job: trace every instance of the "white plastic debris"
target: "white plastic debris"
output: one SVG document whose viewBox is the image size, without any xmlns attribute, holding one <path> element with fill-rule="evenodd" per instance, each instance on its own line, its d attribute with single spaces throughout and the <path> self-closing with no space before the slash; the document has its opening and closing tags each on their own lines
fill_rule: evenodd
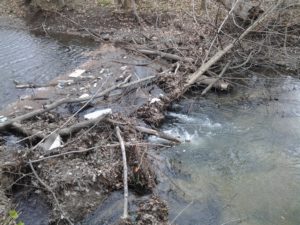
<svg viewBox="0 0 300 225">
<path fill-rule="evenodd" d="M 7 117 L 0 115 L 0 123 L 2 123 L 6 121 L 7 121 Z"/>
<path fill-rule="evenodd" d="M 44 151 L 48 151 L 62 146 L 63 143 L 61 138 L 59 134 L 54 133 L 52 134 L 48 137 L 46 139 L 43 143 L 40 144 L 40 146 Z"/>
<path fill-rule="evenodd" d="M 161 100 L 158 98 L 153 98 L 152 100 L 151 98 L 150 104 L 152 104 L 156 102 L 160 102 Z"/>
<path fill-rule="evenodd" d="M 82 69 L 78 69 L 76 70 L 70 74 L 69 73 L 69 77 L 74 78 L 80 77 L 80 76 L 86 71 Z"/>
<path fill-rule="evenodd" d="M 49 150 L 51 150 L 62 146 L 62 141 L 60 135 L 57 135 L 54 141 L 50 147 L 49 146 Z"/>
<path fill-rule="evenodd" d="M 113 114 L 112 113 L 112 109 L 110 108 L 106 109 L 104 109 L 95 111 L 91 113 L 89 113 L 85 115 L 84 114 L 84 118 L 88 120 L 95 119 L 103 115 Z"/>
<path fill-rule="evenodd" d="M 74 82 L 74 80 L 58 80 L 58 84 L 56 85 L 60 88 L 63 88 L 64 86 L 73 84 Z"/>
<path fill-rule="evenodd" d="M 31 106 L 26 105 L 25 104 L 24 109 L 28 110 L 32 110 L 34 108 Z"/>
<path fill-rule="evenodd" d="M 102 68 L 99 73 L 102 74 L 106 71 L 104 70 L 106 69 Z"/>
<path fill-rule="evenodd" d="M 127 66 L 123 66 L 119 68 L 121 69 L 119 70 L 121 70 L 123 71 L 127 69 Z"/>
<path fill-rule="evenodd" d="M 86 93 L 84 94 L 83 94 L 79 97 L 80 99 L 89 97 L 90 95 Z"/>
</svg>

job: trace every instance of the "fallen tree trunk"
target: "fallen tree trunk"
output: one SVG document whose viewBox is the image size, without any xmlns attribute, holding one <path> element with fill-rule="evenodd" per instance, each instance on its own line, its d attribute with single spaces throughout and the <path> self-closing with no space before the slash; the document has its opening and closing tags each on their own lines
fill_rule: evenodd
<svg viewBox="0 0 300 225">
<path fill-rule="evenodd" d="M 260 6 L 260 1 L 252 0 L 217 0 L 217 2 L 219 2 L 224 5 L 227 10 L 232 10 L 232 7 L 234 7 L 233 9 L 233 13 L 239 17 L 244 20 L 255 20 L 264 12 L 263 10 Z"/>
</svg>

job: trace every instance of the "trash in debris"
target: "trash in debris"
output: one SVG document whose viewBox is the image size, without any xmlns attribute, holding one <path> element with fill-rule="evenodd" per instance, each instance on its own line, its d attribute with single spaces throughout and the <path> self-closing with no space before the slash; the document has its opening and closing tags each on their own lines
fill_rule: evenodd
<svg viewBox="0 0 300 225">
<path fill-rule="evenodd" d="M 121 69 L 119 70 L 121 70 L 123 71 L 127 69 L 127 66 L 123 66 L 119 68 Z"/>
<path fill-rule="evenodd" d="M 69 73 L 69 77 L 74 78 L 80 77 L 80 76 L 86 71 L 82 69 L 78 69 L 76 70 L 70 74 Z"/>
<path fill-rule="evenodd" d="M 160 102 L 161 100 L 158 98 L 153 98 L 152 100 L 151 98 L 150 104 L 152 104 L 156 102 Z"/>
<path fill-rule="evenodd" d="M 62 88 L 65 86 L 70 85 L 74 83 L 74 80 L 58 80 L 58 82 L 57 87 Z"/>
<path fill-rule="evenodd" d="M 0 115 L 0 123 L 2 123 L 8 120 L 8 118 L 4 116 Z"/>
<path fill-rule="evenodd" d="M 24 109 L 28 110 L 32 110 L 34 108 L 31 106 L 26 105 L 25 104 Z"/>
<path fill-rule="evenodd" d="M 84 118 L 88 120 L 95 119 L 103 115 L 112 114 L 112 111 L 109 107 L 108 109 L 104 109 L 95 111 L 91 113 L 86 114 L 85 116 L 84 114 Z"/>
<path fill-rule="evenodd" d="M 79 98 L 81 99 L 82 98 L 86 98 L 90 96 L 89 94 L 85 93 L 86 94 L 82 94 Z"/>
<path fill-rule="evenodd" d="M 57 148 L 61 147 L 63 143 L 61 138 L 59 134 L 53 133 L 55 134 L 52 134 L 41 144 L 40 145 L 45 151 L 52 150 L 56 148 Z"/>
</svg>

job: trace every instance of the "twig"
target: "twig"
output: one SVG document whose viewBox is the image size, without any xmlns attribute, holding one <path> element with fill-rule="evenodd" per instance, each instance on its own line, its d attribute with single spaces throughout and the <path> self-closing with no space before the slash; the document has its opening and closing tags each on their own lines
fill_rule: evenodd
<svg viewBox="0 0 300 225">
<path fill-rule="evenodd" d="M 87 28 L 78 23 L 70 18 L 69 18 L 61 13 L 57 12 L 56 12 L 57 14 L 73 23 L 74 24 L 82 28 L 83 29 L 97 40 L 97 39 L 103 41 L 103 38 L 99 37 L 101 36 L 96 35 Z"/>
<path fill-rule="evenodd" d="M 67 217 L 65 212 L 63 210 L 54 192 L 51 188 L 51 187 L 46 184 L 38 175 L 33 166 L 31 161 L 29 159 L 29 162 L 28 162 L 31 169 L 37 180 L 51 193 L 56 204 L 58 208 L 61 213 L 62 217 L 65 218 L 70 225 L 74 225 L 72 221 Z"/>
<path fill-rule="evenodd" d="M 42 84 L 24 83 L 19 83 L 18 81 L 14 81 L 15 85 L 16 88 L 18 89 L 35 88 L 49 87 L 53 87 L 58 85 L 63 82 L 64 85 L 67 86 L 73 85 L 77 82 L 94 79 L 96 79 L 96 77 L 92 76 L 81 76 L 83 77 L 78 77 L 74 79 L 64 80 L 60 81 L 60 80 L 52 82 L 48 84 Z"/>
<path fill-rule="evenodd" d="M 171 59 L 172 60 L 181 61 L 189 63 L 191 63 L 195 60 L 194 59 L 186 57 L 181 57 L 177 55 L 163 52 L 157 50 L 141 49 L 137 49 L 137 51 L 139 51 L 141 53 L 148 55 L 157 55 L 163 58 Z"/>
<path fill-rule="evenodd" d="M 128 179 L 127 166 L 127 162 L 125 148 L 124 142 L 122 137 L 120 133 L 120 129 L 117 125 L 116 130 L 116 132 L 118 139 L 119 140 L 122 153 L 123 165 L 123 174 L 124 192 L 124 204 L 123 219 L 127 219 L 128 217 Z"/>
<path fill-rule="evenodd" d="M 222 225 L 227 225 L 231 223 L 238 222 L 239 222 L 239 223 L 243 221 L 242 219 L 238 218 L 239 219 L 235 219 L 221 224 Z"/>
<path fill-rule="evenodd" d="M 96 124 L 105 119 L 106 115 L 102 115 L 94 119 L 80 122 L 69 127 L 64 128 L 58 131 L 58 134 L 61 136 L 67 136 L 77 132 L 82 129 L 85 128 L 87 128 L 91 126 Z"/>
<path fill-rule="evenodd" d="M 152 129 L 139 126 L 135 126 L 136 130 L 140 131 L 140 132 L 149 134 L 154 135 L 163 139 L 169 140 L 169 141 L 177 143 L 181 143 L 181 140 L 178 138 L 172 136 L 163 132 L 160 132 L 156 130 Z"/>
<path fill-rule="evenodd" d="M 39 162 L 53 158 L 60 157 L 66 155 L 79 153 L 83 153 L 88 152 L 95 149 L 96 148 L 100 146 L 96 146 L 82 150 L 73 151 L 65 152 L 53 155 L 52 155 L 45 157 L 40 158 L 35 160 L 31 160 L 31 163 L 35 163 Z"/>
<path fill-rule="evenodd" d="M 124 64 L 138 66 L 147 66 L 153 63 L 155 63 L 153 62 L 157 60 L 154 60 L 150 61 L 152 62 L 144 63 L 135 63 L 123 61 L 113 60 L 110 61 L 121 64 Z"/>
<path fill-rule="evenodd" d="M 224 67 L 223 69 L 217 78 L 211 83 L 202 91 L 201 96 L 204 96 L 213 86 L 224 74 L 231 62 L 229 61 Z"/>
<path fill-rule="evenodd" d="M 172 221 L 171 224 L 173 224 L 180 215 L 189 207 L 195 202 L 193 200 L 179 212 Z"/>
<path fill-rule="evenodd" d="M 178 61 L 176 64 L 176 68 L 174 72 L 174 75 L 176 75 L 180 67 L 180 63 Z"/>
</svg>

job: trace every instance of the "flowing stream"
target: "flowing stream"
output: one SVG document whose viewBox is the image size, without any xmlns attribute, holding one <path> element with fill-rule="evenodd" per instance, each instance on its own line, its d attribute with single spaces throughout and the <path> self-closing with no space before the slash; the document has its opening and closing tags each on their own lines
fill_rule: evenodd
<svg viewBox="0 0 300 225">
<path fill-rule="evenodd" d="M 300 225 L 300 81 L 289 77 L 283 77 L 272 82 L 266 81 L 251 90 L 239 88 L 240 97 L 236 94 L 224 95 L 211 94 L 205 99 L 199 99 L 184 100 L 178 105 L 174 105 L 174 110 L 168 113 L 168 119 L 162 129 L 173 134 L 181 136 L 185 142 L 174 147 L 160 150 L 162 160 L 160 182 L 156 190 L 168 203 L 170 211 L 170 220 L 177 224 L 184 225 L 294 225 Z M 28 82 L 40 83 L 48 81 L 60 74 L 75 67 L 81 61 L 85 58 L 81 55 L 88 47 L 77 42 L 57 40 L 50 38 L 36 36 L 25 30 L 12 28 L 11 21 L 0 18 L 0 109 L 17 98 L 26 91 L 14 90 L 13 80 Z M 21 204 L 23 218 L 28 218 L 24 224 L 47 224 L 47 206 L 36 206 L 37 202 L 35 195 L 32 200 Z M 120 202 L 123 194 L 114 194 L 106 207 L 102 205 L 102 212 L 94 213 L 85 224 L 99 224 L 99 215 L 112 215 L 106 209 L 112 212 L 119 212 L 122 206 Z M 18 22 L 13 22 L 14 26 L 24 27 Z M 266 82 L 270 88 L 264 89 Z M 153 138 L 152 141 L 159 141 Z"/>
<path fill-rule="evenodd" d="M 265 88 L 261 85 L 248 91 L 240 90 L 242 96 L 248 96 L 248 101 L 243 98 L 238 98 L 234 95 L 224 96 L 212 95 L 210 99 L 183 101 L 174 111 L 169 113 L 169 122 L 164 125 L 164 129 L 171 133 L 179 135 L 189 141 L 164 151 L 167 167 L 164 178 L 158 189 L 169 203 L 171 214 L 169 218 L 178 224 L 191 225 L 199 224 L 212 225 L 230 224 L 257 225 L 300 225 L 300 219 L 300 81 L 287 77 L 271 82 L 266 82 L 270 88 Z"/>
<path fill-rule="evenodd" d="M 90 46 L 77 40 L 57 39 L 41 36 L 37 36 L 29 32 L 23 22 L 6 18 L 0 17 L 0 97 L 0 109 L 3 109 L 7 104 L 16 100 L 22 95 L 26 94 L 24 90 L 16 90 L 14 86 L 14 80 L 25 83 L 45 83 L 69 70 L 70 70 L 84 60 L 83 52 L 90 48 Z M 28 93 L 32 94 L 31 90 L 27 90 Z"/>
</svg>

